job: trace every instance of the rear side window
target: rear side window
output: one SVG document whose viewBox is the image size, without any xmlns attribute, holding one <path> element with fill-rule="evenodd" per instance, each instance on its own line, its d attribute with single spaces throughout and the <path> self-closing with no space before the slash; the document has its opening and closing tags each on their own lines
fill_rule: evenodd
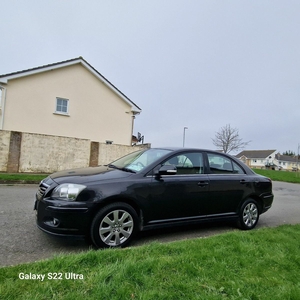
<svg viewBox="0 0 300 300">
<path fill-rule="evenodd" d="M 244 170 L 240 167 L 237 163 L 233 162 L 233 173 L 238 174 L 245 174 Z"/>
<path fill-rule="evenodd" d="M 244 174 L 244 171 L 239 165 L 229 158 L 222 155 L 212 153 L 208 153 L 208 159 L 209 163 L 210 173 L 215 174 Z"/>
</svg>

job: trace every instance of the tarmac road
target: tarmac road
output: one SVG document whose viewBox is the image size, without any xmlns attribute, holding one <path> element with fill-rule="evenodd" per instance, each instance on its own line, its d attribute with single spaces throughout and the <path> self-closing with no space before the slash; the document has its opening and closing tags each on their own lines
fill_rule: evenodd
<svg viewBox="0 0 300 300">
<path fill-rule="evenodd" d="M 93 249 L 92 246 L 81 240 L 72 240 L 68 239 L 54 238 L 42 232 L 36 227 L 35 216 L 33 209 L 35 193 L 37 189 L 37 185 L 0 185 L 0 267 L 35 261 L 50 258 L 61 253 L 76 253 Z M 275 196 L 272 208 L 267 212 L 261 216 L 257 228 L 268 227 L 274 227 L 283 224 L 295 224 L 300 223 L 300 184 L 293 184 L 281 182 L 273 182 L 273 191 Z M 209 224 L 185 227 L 181 228 L 151 231 L 140 234 L 139 238 L 131 246 L 137 246 L 154 241 L 163 242 L 168 242 L 181 239 L 200 238 L 235 230 L 235 228 L 227 224 Z"/>
</svg>

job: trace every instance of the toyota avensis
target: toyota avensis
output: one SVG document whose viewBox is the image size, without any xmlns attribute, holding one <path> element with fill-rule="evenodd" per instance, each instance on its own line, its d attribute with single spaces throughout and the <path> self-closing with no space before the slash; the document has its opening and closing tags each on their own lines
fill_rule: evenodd
<svg viewBox="0 0 300 300">
<path fill-rule="evenodd" d="M 138 231 L 168 226 L 173 226 L 219 220 L 233 221 L 242 229 L 246 230 L 253 229 L 257 224 L 260 215 L 268 210 L 273 203 L 272 183 L 270 179 L 256 174 L 248 167 L 239 160 L 229 155 L 208 150 L 162 148 L 160 149 L 150 149 L 134 152 L 111 163 L 103 166 L 63 171 L 52 174 L 41 182 L 36 195 L 35 208 L 37 212 L 37 224 L 40 229 L 48 233 L 58 236 L 73 236 L 90 238 L 97 248 L 127 246 L 132 240 Z"/>
</svg>

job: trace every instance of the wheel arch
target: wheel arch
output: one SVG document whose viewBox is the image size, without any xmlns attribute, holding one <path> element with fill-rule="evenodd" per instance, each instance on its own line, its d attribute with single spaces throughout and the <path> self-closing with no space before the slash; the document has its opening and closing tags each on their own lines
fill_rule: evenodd
<svg viewBox="0 0 300 300">
<path fill-rule="evenodd" d="M 242 206 L 245 202 L 246 201 L 251 200 L 251 199 L 256 201 L 258 206 L 259 212 L 259 214 L 261 214 L 263 209 L 263 203 L 262 199 L 258 196 L 254 194 L 250 194 L 252 195 L 249 195 L 243 199 L 240 203 L 238 207 L 237 212 L 239 212 Z"/>
<path fill-rule="evenodd" d="M 90 222 L 89 227 L 91 226 L 93 220 L 99 211 L 106 206 L 113 203 L 119 203 L 117 202 L 125 203 L 131 206 L 136 212 L 139 219 L 139 229 L 142 226 L 143 214 L 142 210 L 135 200 L 129 197 L 117 195 L 109 197 L 98 203 L 92 213 Z"/>
</svg>

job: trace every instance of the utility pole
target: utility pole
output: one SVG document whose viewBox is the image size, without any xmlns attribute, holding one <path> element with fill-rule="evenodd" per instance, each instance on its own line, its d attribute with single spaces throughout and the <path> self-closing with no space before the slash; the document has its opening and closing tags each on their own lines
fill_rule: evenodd
<svg viewBox="0 0 300 300">
<path fill-rule="evenodd" d="M 187 128 L 188 130 L 188 127 L 184 127 L 183 136 L 183 148 L 185 145 L 185 132 Z"/>
</svg>

